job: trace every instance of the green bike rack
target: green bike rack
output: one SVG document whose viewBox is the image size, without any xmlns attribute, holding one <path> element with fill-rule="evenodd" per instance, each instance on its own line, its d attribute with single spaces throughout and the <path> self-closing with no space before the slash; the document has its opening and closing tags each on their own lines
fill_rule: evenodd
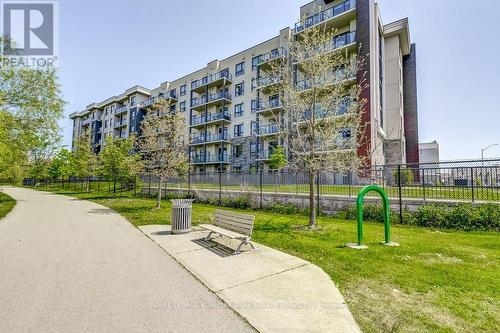
<svg viewBox="0 0 500 333">
<path fill-rule="evenodd" d="M 346 246 L 356 249 L 365 249 L 368 247 L 363 244 L 363 208 L 364 198 L 367 193 L 372 191 L 376 192 L 381 196 L 383 204 L 384 216 L 384 226 L 385 240 L 383 245 L 390 246 L 399 246 L 399 243 L 391 242 L 390 237 L 390 209 L 389 200 L 387 195 L 385 191 L 380 187 L 376 185 L 365 186 L 358 195 L 357 200 L 357 228 L 358 242 L 346 244 Z"/>
</svg>

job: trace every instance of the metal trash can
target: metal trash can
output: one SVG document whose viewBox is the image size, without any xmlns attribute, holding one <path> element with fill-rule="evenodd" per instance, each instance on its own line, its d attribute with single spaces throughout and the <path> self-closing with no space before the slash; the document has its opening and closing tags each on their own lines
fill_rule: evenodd
<svg viewBox="0 0 500 333">
<path fill-rule="evenodd" d="M 172 217 L 171 232 L 174 234 L 181 234 L 190 232 L 192 227 L 192 199 L 172 199 L 171 201 L 173 205 L 172 208 Z"/>
</svg>

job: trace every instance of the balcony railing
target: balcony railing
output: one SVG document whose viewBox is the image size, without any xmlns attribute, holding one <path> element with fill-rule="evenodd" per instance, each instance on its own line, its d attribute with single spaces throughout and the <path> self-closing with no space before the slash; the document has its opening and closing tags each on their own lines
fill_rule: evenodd
<svg viewBox="0 0 500 333">
<path fill-rule="evenodd" d="M 231 120 L 231 116 L 227 113 L 215 113 L 217 114 L 213 114 L 203 115 L 199 117 L 191 117 L 191 126 L 199 125 L 210 122 L 221 120 L 225 120 L 229 121 Z"/>
<path fill-rule="evenodd" d="M 159 100 L 177 99 L 177 95 L 175 92 L 171 92 L 167 94 L 161 94 L 157 97 L 159 98 L 153 96 L 144 101 L 140 103 L 140 107 L 146 107 L 154 103 Z"/>
<path fill-rule="evenodd" d="M 191 82 L 191 87 L 192 89 L 196 89 L 212 83 L 223 79 L 226 79 L 230 81 L 232 80 L 232 75 L 227 71 L 222 71 L 220 72 L 212 75 L 206 76 L 201 79 L 194 81 Z"/>
<path fill-rule="evenodd" d="M 320 54 L 325 54 L 341 48 L 352 44 L 356 42 L 356 31 L 351 31 L 353 32 L 348 32 L 338 35 L 333 38 L 331 42 L 316 50 L 312 53 L 304 53 L 303 58 L 297 57 L 299 59 L 295 59 L 295 62 L 298 63 L 306 61 L 313 56 Z"/>
<path fill-rule="evenodd" d="M 314 115 L 316 119 L 320 120 L 326 117 L 335 116 L 339 116 L 345 114 L 349 109 L 350 108 L 353 101 L 350 98 L 346 98 L 340 102 L 336 109 L 332 110 L 329 111 L 322 108 L 318 108 L 314 111 Z M 311 119 L 312 113 L 311 111 L 305 111 L 302 116 L 300 120 L 303 121 Z"/>
<path fill-rule="evenodd" d="M 256 134 L 261 136 L 266 135 L 275 134 L 279 132 L 280 130 L 278 125 L 276 124 L 269 124 L 271 125 L 261 126 L 256 129 Z"/>
<path fill-rule="evenodd" d="M 264 54 L 260 56 L 257 62 L 257 65 L 261 65 L 279 58 L 285 58 L 287 55 L 287 51 L 285 48 L 281 47 L 279 48 L 271 51 L 271 52 Z"/>
<path fill-rule="evenodd" d="M 316 25 L 338 16 L 356 7 L 356 0 L 347 0 L 339 4 L 307 18 L 306 19 L 296 23 L 294 31 L 297 33 L 301 32 L 308 28 L 312 27 Z"/>
<path fill-rule="evenodd" d="M 115 115 L 120 115 L 118 114 L 124 113 L 128 111 L 128 107 L 129 106 L 125 105 L 123 106 L 122 106 L 116 109 L 115 111 Z"/>
<path fill-rule="evenodd" d="M 227 153 L 225 154 L 212 154 L 209 153 L 205 154 L 195 155 L 190 156 L 190 163 L 196 164 L 209 163 L 228 163 L 229 161 L 229 157 Z"/>
<path fill-rule="evenodd" d="M 84 126 L 90 124 L 90 123 L 92 120 L 91 118 L 87 118 L 87 119 L 82 120 L 82 126 Z"/>
<path fill-rule="evenodd" d="M 226 133 L 214 134 L 210 133 L 206 135 L 202 135 L 195 137 L 192 138 L 191 144 L 200 144 L 213 142 L 222 141 L 229 141 L 230 139 L 230 135 Z"/>
<path fill-rule="evenodd" d="M 124 126 L 128 124 L 128 120 L 126 119 L 124 119 L 120 121 L 115 121 L 114 124 L 114 128 L 118 128 L 122 126 Z"/>
<path fill-rule="evenodd" d="M 257 86 L 258 88 L 262 88 L 270 86 L 274 84 L 281 82 L 281 79 L 277 77 L 262 77 L 257 80 Z"/>
<path fill-rule="evenodd" d="M 228 92 L 217 92 L 219 93 L 210 94 L 201 98 L 196 98 L 192 99 L 191 104 L 192 108 L 204 105 L 205 104 L 215 101 L 224 99 L 230 101 L 231 101 L 232 97 L 230 93 Z"/>
<path fill-rule="evenodd" d="M 356 70 L 341 69 L 334 72 L 332 77 L 328 80 L 324 79 L 319 79 L 315 81 L 319 89 L 320 88 L 332 84 L 337 84 L 343 81 L 356 79 L 356 74 L 357 76 Z M 312 88 L 312 80 L 307 79 L 296 82 L 296 87 L 297 91 L 304 91 Z"/>
<path fill-rule="evenodd" d="M 262 150 L 255 154 L 255 156 L 257 160 L 266 160 L 270 159 L 271 156 L 274 151 L 272 150 Z"/>
</svg>

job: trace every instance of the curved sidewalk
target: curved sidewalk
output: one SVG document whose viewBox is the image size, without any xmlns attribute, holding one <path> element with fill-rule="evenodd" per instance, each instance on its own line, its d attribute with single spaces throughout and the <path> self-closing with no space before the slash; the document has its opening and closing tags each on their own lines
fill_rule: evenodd
<svg viewBox="0 0 500 333">
<path fill-rule="evenodd" d="M 17 200 L 17 204 L 11 213 L 0 222 L 0 332 L 148 332 L 251 332 L 255 330 L 159 247 L 122 217 L 106 207 L 90 202 L 53 194 L 18 188 L 4 188 L 5 192 Z"/>
</svg>

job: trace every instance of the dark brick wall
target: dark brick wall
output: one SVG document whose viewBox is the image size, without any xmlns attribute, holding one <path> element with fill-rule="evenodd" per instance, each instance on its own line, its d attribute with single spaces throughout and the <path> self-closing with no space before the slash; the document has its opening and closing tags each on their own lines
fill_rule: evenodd
<svg viewBox="0 0 500 333">
<path fill-rule="evenodd" d="M 367 103 L 364 106 L 362 112 L 362 118 L 364 129 L 364 133 L 361 134 L 360 139 L 361 144 L 358 150 L 358 156 L 367 157 L 366 164 L 371 165 L 370 153 L 371 149 L 371 128 L 370 119 L 371 99 L 369 82 L 370 64 L 369 58 L 370 52 L 370 21 L 369 0 L 357 0 L 356 4 L 357 8 L 357 25 L 356 38 L 358 45 L 360 59 L 364 59 L 363 64 L 358 70 L 357 76 L 358 82 L 363 86 L 360 94 L 362 99 L 366 99 Z"/>
<path fill-rule="evenodd" d="M 419 163 L 419 148 L 418 121 L 417 98 L 417 88 L 416 65 L 416 44 L 411 44 L 410 54 L 403 57 L 403 86 L 404 92 L 404 122 L 406 142 L 406 163 Z"/>
</svg>

